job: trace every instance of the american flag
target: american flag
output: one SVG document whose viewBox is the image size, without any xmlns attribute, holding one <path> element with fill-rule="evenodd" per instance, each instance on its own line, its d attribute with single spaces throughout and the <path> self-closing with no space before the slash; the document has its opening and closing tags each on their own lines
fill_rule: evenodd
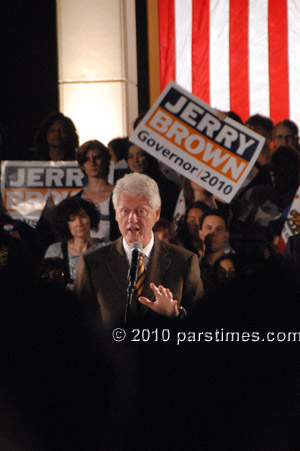
<svg viewBox="0 0 300 451">
<path fill-rule="evenodd" d="M 258 113 L 271 118 L 275 123 L 283 119 L 290 119 L 300 125 L 300 0 L 158 0 L 159 18 L 161 87 L 162 91 L 170 80 L 174 80 L 183 87 L 187 89 L 215 108 L 225 111 L 235 111 L 244 121 L 251 115 Z"/>
</svg>

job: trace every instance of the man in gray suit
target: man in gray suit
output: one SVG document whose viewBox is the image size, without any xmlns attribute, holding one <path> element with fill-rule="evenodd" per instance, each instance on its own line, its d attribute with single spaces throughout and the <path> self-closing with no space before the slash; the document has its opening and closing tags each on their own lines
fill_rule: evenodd
<svg viewBox="0 0 300 451">
<path fill-rule="evenodd" d="M 86 254 L 80 259 L 77 268 L 74 286 L 75 293 L 88 305 L 92 314 L 96 316 L 105 328 L 112 328 L 123 324 L 127 298 L 127 277 L 132 255 L 130 245 L 136 242 L 141 243 L 146 275 L 142 295 L 138 300 L 134 299 L 131 306 L 131 313 L 137 319 L 142 320 L 154 314 L 150 310 L 159 315 L 170 317 L 177 317 L 190 308 L 192 304 L 202 296 L 203 288 L 197 256 L 190 252 L 177 246 L 167 244 L 154 237 L 152 230 L 155 223 L 159 218 L 161 203 L 157 184 L 154 180 L 143 174 L 133 173 L 125 176 L 117 182 L 113 195 L 113 201 L 116 213 L 116 218 L 122 237 L 109 245 Z"/>
</svg>

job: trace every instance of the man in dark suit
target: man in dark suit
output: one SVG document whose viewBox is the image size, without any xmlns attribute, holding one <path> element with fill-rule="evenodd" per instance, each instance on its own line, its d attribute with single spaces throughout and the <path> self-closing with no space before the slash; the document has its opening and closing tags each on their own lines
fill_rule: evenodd
<svg viewBox="0 0 300 451">
<path fill-rule="evenodd" d="M 74 287 L 75 291 L 89 307 L 105 328 L 115 327 L 123 324 L 127 295 L 127 276 L 131 258 L 130 245 L 135 242 L 141 242 L 146 274 L 142 296 L 139 303 L 135 298 L 131 306 L 131 312 L 134 317 L 141 320 L 148 316 L 150 309 L 160 315 L 171 317 L 179 317 L 183 309 L 189 309 L 193 303 L 202 296 L 203 290 L 197 256 L 186 250 L 163 242 L 155 238 L 152 231 L 155 222 L 159 219 L 161 203 L 157 184 L 154 180 L 143 174 L 134 173 L 127 175 L 118 181 L 114 190 L 113 199 L 118 224 L 122 237 L 116 241 L 102 248 L 84 255 L 78 263 Z"/>
</svg>

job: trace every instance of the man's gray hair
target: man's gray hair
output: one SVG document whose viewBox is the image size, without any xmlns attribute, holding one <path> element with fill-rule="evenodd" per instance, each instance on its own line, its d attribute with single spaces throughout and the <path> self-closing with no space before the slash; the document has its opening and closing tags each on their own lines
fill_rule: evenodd
<svg viewBox="0 0 300 451">
<path fill-rule="evenodd" d="M 126 175 L 122 178 L 118 180 L 116 184 L 114 189 L 112 198 L 114 207 L 116 209 L 121 194 L 127 194 L 133 196 L 141 197 L 145 197 L 148 201 L 152 208 L 156 210 L 161 207 L 161 200 L 157 183 L 153 179 L 146 175 L 138 173 L 132 173 Z"/>
</svg>

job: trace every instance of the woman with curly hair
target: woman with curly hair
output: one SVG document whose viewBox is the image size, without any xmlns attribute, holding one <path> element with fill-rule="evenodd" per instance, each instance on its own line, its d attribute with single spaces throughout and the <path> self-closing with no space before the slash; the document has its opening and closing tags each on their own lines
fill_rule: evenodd
<svg viewBox="0 0 300 451">
<path fill-rule="evenodd" d="M 91 230 L 97 230 L 99 225 L 100 215 L 96 206 L 91 202 L 79 197 L 69 197 L 58 204 L 56 208 L 54 225 L 58 235 L 62 241 L 51 244 L 46 251 L 44 258 L 55 257 L 63 258 L 68 264 L 70 275 L 70 280 L 74 280 L 75 276 L 76 268 L 80 256 L 89 251 L 107 244 L 110 240 L 91 237 Z"/>
<path fill-rule="evenodd" d="M 34 137 L 34 160 L 51 161 L 58 161 L 62 160 L 66 161 L 75 160 L 75 152 L 79 144 L 79 140 L 75 126 L 71 119 L 59 112 L 55 112 L 48 115 L 41 124 Z"/>
</svg>

